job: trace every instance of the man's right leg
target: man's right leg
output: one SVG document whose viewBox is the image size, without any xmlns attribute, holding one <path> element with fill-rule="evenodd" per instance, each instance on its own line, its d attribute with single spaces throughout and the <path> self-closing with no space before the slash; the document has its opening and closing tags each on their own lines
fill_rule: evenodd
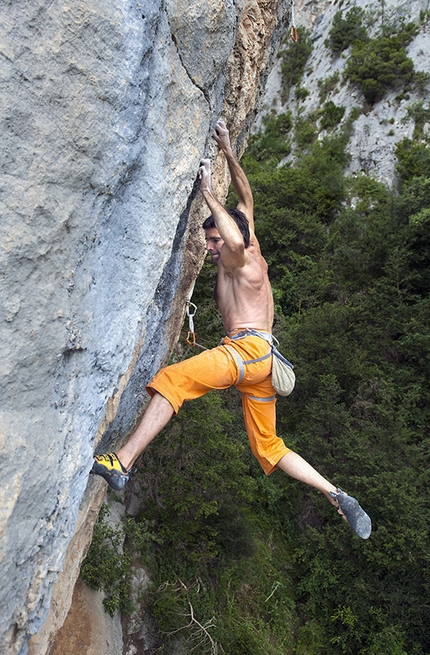
<svg viewBox="0 0 430 655">
<path fill-rule="evenodd" d="M 137 428 L 125 445 L 115 453 L 106 453 L 95 457 L 91 472 L 104 478 L 113 489 L 122 490 L 130 478 L 130 471 L 135 461 L 148 445 L 165 426 L 174 414 L 174 410 L 170 402 L 157 392 L 155 392 Z"/>
<path fill-rule="evenodd" d="M 116 490 L 122 489 L 130 478 L 130 469 L 139 456 L 179 409 L 184 401 L 198 398 L 212 389 L 220 389 L 227 388 L 236 382 L 238 374 L 237 365 L 227 348 L 219 346 L 176 364 L 164 368 L 154 377 L 147 388 L 152 398 L 137 428 L 127 442 L 115 453 L 106 453 L 95 457 L 91 472 L 101 476 Z"/>
<path fill-rule="evenodd" d="M 174 414 L 173 408 L 169 401 L 164 398 L 160 393 L 155 392 L 149 403 L 147 408 L 137 428 L 128 441 L 117 451 L 117 455 L 124 468 L 130 469 L 138 457 L 165 426 Z"/>
</svg>

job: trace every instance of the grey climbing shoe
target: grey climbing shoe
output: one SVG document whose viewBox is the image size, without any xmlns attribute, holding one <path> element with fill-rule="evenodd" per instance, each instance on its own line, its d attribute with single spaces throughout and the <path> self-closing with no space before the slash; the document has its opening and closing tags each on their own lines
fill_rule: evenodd
<svg viewBox="0 0 430 655">
<path fill-rule="evenodd" d="M 371 533 L 372 526 L 370 517 L 367 514 L 361 507 L 356 499 L 350 496 L 337 487 L 337 493 L 330 492 L 331 497 L 338 502 L 338 507 L 349 524 L 357 535 L 363 539 L 368 539 Z"/>
</svg>

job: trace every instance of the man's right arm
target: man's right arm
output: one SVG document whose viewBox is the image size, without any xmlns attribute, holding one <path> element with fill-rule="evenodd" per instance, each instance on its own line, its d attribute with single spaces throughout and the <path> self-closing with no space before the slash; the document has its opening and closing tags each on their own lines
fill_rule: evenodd
<svg viewBox="0 0 430 655">
<path fill-rule="evenodd" d="M 228 267 L 241 267 L 246 263 L 247 259 L 243 237 L 235 221 L 228 213 L 213 193 L 211 183 L 210 163 L 208 159 L 203 159 L 200 163 L 199 173 L 200 185 L 200 189 L 210 210 L 219 234 L 224 242 L 222 255 L 224 264 Z"/>
<path fill-rule="evenodd" d="M 232 184 L 238 196 L 239 200 L 237 208 L 245 214 L 249 222 L 250 230 L 254 233 L 254 220 L 253 211 L 254 205 L 252 191 L 245 173 L 234 155 L 231 145 L 228 129 L 223 121 L 218 121 L 216 125 L 213 137 L 224 154 L 228 163 Z"/>
</svg>

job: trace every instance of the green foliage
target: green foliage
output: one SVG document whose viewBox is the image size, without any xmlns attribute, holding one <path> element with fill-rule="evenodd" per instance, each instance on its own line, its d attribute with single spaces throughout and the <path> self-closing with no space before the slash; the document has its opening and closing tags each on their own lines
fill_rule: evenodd
<svg viewBox="0 0 430 655">
<path fill-rule="evenodd" d="M 309 95 L 309 91 L 305 88 L 303 87 L 297 86 L 295 92 L 295 96 L 298 101 L 300 101 L 305 100 L 308 95 Z"/>
<path fill-rule="evenodd" d="M 296 145 L 301 152 L 307 152 L 312 144 L 316 141 L 318 134 L 316 123 L 317 114 L 309 114 L 305 116 L 300 115 L 296 118 L 294 127 L 295 129 L 294 134 Z"/>
<path fill-rule="evenodd" d="M 417 142 L 405 137 L 401 142 L 397 143 L 395 153 L 398 160 L 397 169 L 401 179 L 406 182 L 417 177 L 424 177 L 426 178 L 430 176 L 430 149 L 428 144 L 424 141 Z"/>
<path fill-rule="evenodd" d="M 340 75 L 338 71 L 337 71 L 330 76 L 324 79 L 318 81 L 319 94 L 321 103 L 325 102 L 327 95 L 335 89 L 340 79 Z"/>
<path fill-rule="evenodd" d="M 142 549 L 149 542 L 158 538 L 151 533 L 151 525 L 145 518 L 139 523 L 130 518 L 123 519 L 122 524 L 113 526 L 109 519 L 109 505 L 103 504 L 94 527 L 92 542 L 85 559 L 81 567 L 80 576 L 89 587 L 96 590 L 103 590 L 105 596 L 103 603 L 106 610 L 111 616 L 118 610 L 124 613 L 130 613 L 134 609 L 130 600 L 131 556 L 124 551 L 124 542 L 126 538 L 131 539 L 134 548 Z"/>
<path fill-rule="evenodd" d="M 344 76 L 353 83 L 360 84 L 364 95 L 368 103 L 372 105 L 383 97 L 388 90 L 401 88 L 414 83 L 414 69 L 412 60 L 408 58 L 405 49 L 408 44 L 417 33 L 417 27 L 412 23 L 402 26 L 401 30 L 396 34 L 371 39 L 367 41 L 355 41 L 345 68 Z"/>
<path fill-rule="evenodd" d="M 423 101 L 416 101 L 407 107 L 408 116 L 407 120 L 414 120 L 414 127 L 413 140 L 424 139 L 424 126 L 430 122 L 430 108 L 428 104 L 425 108 Z"/>
<path fill-rule="evenodd" d="M 366 29 L 363 25 L 364 11 L 362 8 L 354 6 L 351 10 L 346 13 L 344 18 L 341 11 L 337 12 L 334 17 L 328 40 L 324 43 L 328 47 L 335 53 L 341 53 L 357 40 L 363 42 L 367 41 Z"/>
<path fill-rule="evenodd" d="M 250 137 L 246 155 L 246 160 L 251 168 L 253 160 L 257 165 L 264 161 L 266 167 L 270 169 L 275 167 L 281 160 L 290 154 L 291 150 L 290 136 L 293 125 L 291 111 L 274 116 L 268 115 L 263 119 L 262 128 L 258 133 Z"/>
<path fill-rule="evenodd" d="M 193 562 L 199 562 L 202 566 L 216 559 L 221 550 L 227 555 L 237 551 L 244 554 L 252 551 L 252 535 L 243 524 L 236 504 L 231 501 L 232 492 L 239 498 L 248 492 L 252 494 L 252 482 L 245 474 L 245 466 L 241 457 L 244 447 L 241 428 L 239 438 L 232 425 L 233 419 L 223 406 L 222 397 L 214 393 L 186 405 L 173 422 L 160 436 L 157 442 L 147 449 L 142 459 L 145 474 L 143 483 L 148 495 L 143 511 L 145 516 L 155 521 L 158 534 L 163 542 L 163 555 L 170 553 L 172 559 L 179 558 L 185 566 Z M 160 464 L 166 468 L 168 462 L 170 467 L 164 475 L 160 472 Z M 200 446 L 204 434 L 204 449 Z"/>
<path fill-rule="evenodd" d="M 109 512 L 107 506 L 103 506 L 94 528 L 93 539 L 86 558 L 82 565 L 80 574 L 83 580 L 92 588 L 96 590 L 104 590 L 106 597 L 103 601 L 107 612 L 112 616 L 117 609 L 123 612 L 128 612 L 132 610 L 129 598 L 129 585 L 131 569 L 131 561 L 129 556 L 123 553 L 124 530 L 119 527 L 115 528 L 109 525 L 107 518 Z"/>
<path fill-rule="evenodd" d="M 236 563 L 221 561 L 211 567 L 209 575 L 202 573 L 198 577 L 176 578 L 179 562 L 173 562 L 171 578 L 158 585 L 158 579 L 149 597 L 149 609 L 153 618 L 162 634 L 161 642 L 166 649 L 179 641 L 186 652 L 209 653 L 223 653 L 246 655 L 251 652 L 263 655 L 286 655 L 291 652 L 294 604 L 292 600 L 289 578 L 284 565 L 279 563 L 288 558 L 284 549 L 270 537 L 258 534 L 258 547 L 252 556 L 238 559 Z"/>
<path fill-rule="evenodd" d="M 430 387 L 430 270 L 428 256 L 430 245 L 430 171 L 426 141 L 404 140 L 397 148 L 402 185 L 398 195 L 365 175 L 347 181 L 343 175 L 343 141 L 341 137 L 316 143 L 293 165 L 270 172 L 264 170 L 264 162 L 251 173 L 256 200 L 257 232 L 268 259 L 283 347 L 296 365 L 297 387 L 285 406 L 278 405 L 278 429 L 294 447 L 330 479 L 357 495 L 372 517 L 375 529 L 368 543 L 358 543 L 334 518 L 325 501 L 292 482 L 298 532 L 279 526 L 293 551 L 295 591 L 294 599 L 300 616 L 293 652 L 319 655 L 395 653 L 399 655 L 427 655 L 430 647 L 426 626 L 426 582 L 430 561 L 426 546 L 428 535 Z M 421 123 L 427 117 L 424 106 L 413 106 L 413 116 Z M 264 506 L 267 512 L 277 512 L 277 501 Z M 338 192 L 327 194 L 331 184 Z"/>
<path fill-rule="evenodd" d="M 304 74 L 309 57 L 312 52 L 312 43 L 309 30 L 302 27 L 298 27 L 298 42 L 294 43 L 287 37 L 285 41 L 286 48 L 279 53 L 281 60 L 282 87 L 281 96 L 283 103 L 287 100 L 292 87 L 299 84 Z"/>
<path fill-rule="evenodd" d="M 341 121 L 345 113 L 345 107 L 341 106 L 336 106 L 331 100 L 325 104 L 321 110 L 321 114 L 320 123 L 321 129 L 327 130 L 335 128 Z"/>
<path fill-rule="evenodd" d="M 430 80 L 430 74 L 423 71 L 414 71 L 413 85 L 414 91 L 419 95 L 423 97 L 427 97 L 428 93 L 428 88 Z"/>
</svg>

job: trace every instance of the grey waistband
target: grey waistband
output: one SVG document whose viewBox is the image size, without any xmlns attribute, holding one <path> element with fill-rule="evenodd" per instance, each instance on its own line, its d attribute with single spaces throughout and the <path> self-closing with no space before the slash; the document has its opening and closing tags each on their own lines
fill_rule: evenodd
<svg viewBox="0 0 430 655">
<path fill-rule="evenodd" d="M 274 339 L 273 335 L 267 332 L 258 331 L 258 330 L 250 328 L 246 328 L 237 332 L 231 336 L 227 335 L 232 341 L 237 340 L 245 338 L 249 336 L 255 336 L 263 339 L 272 345 Z"/>
</svg>

